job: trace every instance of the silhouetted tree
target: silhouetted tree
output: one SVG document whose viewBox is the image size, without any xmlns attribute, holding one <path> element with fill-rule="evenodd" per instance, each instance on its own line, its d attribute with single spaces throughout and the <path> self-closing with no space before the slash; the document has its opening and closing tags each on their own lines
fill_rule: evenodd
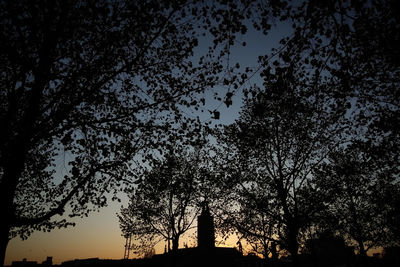
<svg viewBox="0 0 400 267">
<path fill-rule="evenodd" d="M 3 213 L 0 234 L 0 260 L 3 264 L 7 241 L 18 234 L 25 239 L 33 230 L 48 230 L 74 224 L 57 215 L 84 216 L 91 210 L 106 205 L 107 198 L 105 194 L 116 190 L 130 172 L 134 159 L 145 158 L 146 150 L 160 149 L 168 144 L 169 138 L 194 140 L 199 128 L 198 120 L 184 116 L 181 110 L 190 107 L 198 108 L 204 104 L 205 99 L 195 99 L 195 95 L 218 83 L 220 73 L 224 70 L 221 63 L 236 33 L 245 31 L 240 21 L 244 16 L 228 17 L 225 4 L 178 1 L 133 1 L 106 0 L 102 1 L 0 1 L 0 70 L 1 76 L 0 113 L 0 208 Z M 197 35 L 208 32 L 213 28 L 208 40 L 213 41 L 210 50 L 205 49 L 204 55 L 194 55 L 194 49 L 198 44 Z"/>
<path fill-rule="evenodd" d="M 399 60 L 400 34 L 398 30 L 400 23 L 398 14 L 399 4 L 395 1 L 306 1 L 298 5 L 292 1 L 279 1 L 274 10 L 259 3 L 259 10 L 264 16 L 254 17 L 255 28 L 268 33 L 273 23 L 270 18 L 275 17 L 292 25 L 291 34 L 281 40 L 281 47 L 275 48 L 272 52 L 260 57 L 260 73 L 266 84 L 273 79 L 280 70 L 293 68 L 296 72 L 298 83 L 307 88 L 313 85 L 326 93 L 325 105 L 334 105 L 326 110 L 329 112 L 342 113 L 344 119 L 338 127 L 339 131 L 332 135 L 333 139 L 346 141 L 349 143 L 369 140 L 376 155 L 380 155 L 379 166 L 392 171 L 391 177 L 398 177 L 398 160 L 399 138 L 399 77 L 400 69 Z M 320 210 L 324 210 L 324 197 L 312 182 L 306 185 L 299 182 L 293 186 L 299 186 L 302 193 L 296 194 L 299 199 L 312 199 L 320 204 Z M 253 130 L 246 124 L 242 127 L 237 124 L 240 128 L 237 135 L 244 139 L 253 139 L 257 129 Z M 269 140 L 277 134 L 268 132 L 269 135 L 247 147 L 260 147 L 263 139 Z M 305 205 L 303 212 L 308 215 L 313 210 L 312 205 Z M 390 194 L 382 187 L 377 187 L 377 195 Z M 311 136 L 315 137 L 329 128 L 327 123 L 322 131 L 316 130 Z M 271 154 L 275 166 L 279 166 L 279 157 Z M 237 171 L 238 177 L 250 171 L 244 167 L 244 171 Z M 290 151 L 283 151 L 282 155 L 290 159 Z M 329 146 L 331 152 L 344 146 Z M 381 184 L 391 185 L 384 178 L 380 177 Z M 259 176 L 257 169 L 252 168 L 253 177 Z M 318 95 L 313 95 L 317 105 L 320 100 Z M 281 145 L 278 138 L 270 144 Z M 304 90 L 304 94 L 312 98 L 309 90 Z M 285 100 L 280 104 L 284 106 L 292 102 Z M 238 141 L 238 151 L 245 150 L 246 145 L 241 149 Z M 323 214 L 318 220 L 328 220 Z M 244 159 L 251 156 L 241 152 Z M 281 116 L 277 115 L 275 120 L 281 120 Z M 299 120 L 294 120 L 293 129 Z M 297 136 L 302 136 L 300 127 Z M 321 121 L 331 121 L 321 117 Z M 312 155 L 314 160 L 320 157 Z M 266 153 L 267 149 L 257 154 Z M 392 217 L 396 214 L 392 210 Z M 291 164 L 297 161 L 290 160 Z M 266 88 L 267 93 L 271 88 Z M 232 140 L 231 144 L 237 142 Z"/>
<path fill-rule="evenodd" d="M 336 204 L 314 218 L 323 229 L 333 222 L 333 226 L 338 226 L 338 219 L 347 214 L 346 223 L 348 228 L 352 218 L 359 216 L 360 226 L 352 225 L 353 237 L 358 232 L 360 242 L 356 241 L 362 255 L 369 247 L 395 240 L 392 236 L 394 227 L 386 225 L 388 221 L 395 221 L 395 193 L 398 187 L 393 184 L 399 174 L 398 166 L 399 134 L 399 75 L 400 71 L 399 54 L 400 35 L 398 30 L 400 23 L 398 14 L 399 6 L 395 1 L 336 1 L 324 2 L 310 1 L 299 10 L 297 18 L 293 17 L 295 32 L 292 39 L 287 39 L 289 48 L 297 47 L 300 55 L 300 65 L 306 67 L 305 74 L 314 69 L 330 82 L 328 84 L 333 98 L 347 100 L 349 107 L 346 114 L 348 125 L 348 148 L 338 147 L 325 171 L 334 173 L 341 178 L 334 183 L 324 171 L 317 175 L 323 182 L 317 188 L 325 183 L 330 184 L 320 188 L 317 199 L 327 204 L 332 200 L 338 200 Z M 354 199 L 353 217 L 341 209 L 342 201 L 350 200 L 342 196 L 335 199 L 328 193 L 324 196 L 320 195 L 328 188 L 343 193 L 347 183 L 353 185 L 351 193 L 348 188 L 347 196 Z M 330 208 L 338 212 L 332 214 Z M 388 211 L 391 215 L 382 215 Z M 382 231 L 381 235 L 376 233 Z"/>
<path fill-rule="evenodd" d="M 372 248 L 389 246 L 398 244 L 398 240 L 395 236 L 392 223 L 396 208 L 395 204 L 400 187 L 398 176 L 398 167 L 391 164 L 384 163 L 373 154 L 376 150 L 370 147 L 370 143 L 359 143 L 354 143 L 343 149 L 339 149 L 331 154 L 327 163 L 321 165 L 321 169 L 316 172 L 316 176 L 319 181 L 317 184 L 318 188 L 326 195 L 325 201 L 330 204 L 327 210 L 328 216 L 332 219 L 323 225 L 332 232 L 339 232 L 347 241 L 350 245 L 356 243 L 360 255 L 365 258 L 368 250 Z"/>
<path fill-rule="evenodd" d="M 187 153 L 182 151 L 169 153 L 164 160 L 155 161 L 151 167 L 151 169 L 144 174 L 137 183 L 137 187 L 130 196 L 131 200 L 127 208 L 122 208 L 119 217 L 121 229 L 124 234 L 132 234 L 134 240 L 140 246 L 145 245 L 150 240 L 158 239 L 158 241 L 165 240 L 168 242 L 168 251 L 177 251 L 180 237 L 188 230 L 192 227 L 195 220 L 200 209 L 199 198 L 200 175 L 196 161 Z"/>
<path fill-rule="evenodd" d="M 276 242 L 276 235 L 281 227 L 271 214 L 276 214 L 276 206 L 268 205 L 273 203 L 267 200 L 268 196 L 268 192 L 261 192 L 261 190 L 254 190 L 251 189 L 241 193 L 245 196 L 237 196 L 240 198 L 237 199 L 240 204 L 239 209 L 235 212 L 238 214 L 229 214 L 230 218 L 227 218 L 226 223 L 230 225 L 234 225 L 241 239 L 244 239 L 250 246 L 252 251 L 263 256 L 267 263 L 270 253 L 272 257 L 273 243 Z M 250 194 L 251 196 L 252 201 L 248 201 Z M 267 211 L 264 209 L 270 209 Z"/>
<path fill-rule="evenodd" d="M 226 127 L 220 139 L 225 145 L 225 153 L 228 157 L 225 162 L 227 175 L 226 181 L 233 189 L 232 193 L 237 197 L 237 204 L 244 209 L 238 216 L 245 216 L 249 214 L 251 218 L 233 221 L 239 231 L 256 236 L 267 229 L 269 233 L 266 237 L 270 240 L 279 242 L 280 247 L 288 250 L 292 256 L 295 266 L 297 261 L 299 230 L 309 223 L 309 216 L 323 207 L 318 203 L 309 203 L 308 194 L 312 184 L 311 173 L 325 158 L 329 152 L 343 141 L 341 132 L 345 119 L 345 110 L 340 107 L 338 102 L 330 97 L 321 83 L 317 85 L 301 77 L 292 67 L 277 69 L 275 75 L 270 75 L 264 79 L 265 89 L 253 88 L 248 93 L 243 110 L 238 120 L 233 124 Z M 259 217 L 253 217 L 252 212 L 257 213 Z"/>
<path fill-rule="evenodd" d="M 220 231 L 222 236 L 227 237 L 234 234 L 238 236 L 239 240 L 242 240 L 249 244 L 252 251 L 263 256 L 266 261 L 271 251 L 270 246 L 276 239 L 277 228 L 280 228 L 278 221 L 273 214 L 277 214 L 279 209 L 273 202 L 272 196 L 267 188 L 259 188 L 265 184 L 246 184 L 247 180 L 241 184 L 237 184 L 239 174 L 231 174 L 235 171 L 230 165 L 232 164 L 242 172 L 251 172 L 251 169 L 246 169 L 248 163 L 244 162 L 239 168 L 237 162 L 230 159 L 225 162 L 223 156 L 227 151 L 220 151 L 216 164 L 220 164 L 221 176 L 214 180 L 215 188 L 219 188 L 220 196 L 214 209 L 217 213 L 216 222 Z M 228 165 L 223 166 L 224 162 Z"/>
<path fill-rule="evenodd" d="M 260 57 L 261 65 L 269 64 L 269 68 L 260 68 L 262 75 L 267 75 L 278 66 L 283 64 L 296 66 L 297 71 L 301 71 L 304 77 L 311 77 L 315 74 L 329 86 L 332 97 L 345 100 L 351 100 L 352 109 L 348 111 L 348 116 L 353 116 L 355 124 L 368 128 L 384 128 L 393 130 L 399 128 L 399 98 L 400 48 L 400 34 L 398 30 L 400 26 L 400 19 L 398 15 L 400 7 L 397 1 L 390 0 L 376 1 L 305 1 L 299 5 L 294 1 L 277 1 L 273 8 L 260 2 L 257 7 L 263 16 L 254 16 L 253 20 L 256 28 L 267 34 L 274 23 L 273 18 L 277 18 L 290 24 L 287 36 L 281 40 L 281 47 L 274 48 L 272 52 Z M 397 135 L 393 135 L 392 141 L 397 141 Z M 362 130 L 359 134 L 365 134 Z"/>
</svg>

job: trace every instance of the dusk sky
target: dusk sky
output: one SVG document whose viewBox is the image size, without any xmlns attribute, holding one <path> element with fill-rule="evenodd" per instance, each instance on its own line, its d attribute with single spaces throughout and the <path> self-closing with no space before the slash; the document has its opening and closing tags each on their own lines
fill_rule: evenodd
<svg viewBox="0 0 400 267">
<path fill-rule="evenodd" d="M 124 259 L 125 234 L 133 237 L 129 259 L 146 258 L 146 260 L 118 261 L 122 264 L 158 264 L 168 257 L 172 266 L 186 266 L 185 257 L 203 266 L 193 255 L 218 265 L 228 258 L 240 266 L 251 257 L 256 266 L 326 266 L 363 266 L 370 261 L 377 267 L 399 260 L 400 211 L 399 140 L 400 33 L 399 4 L 392 0 L 376 1 L 170 1 L 31 1 L 0 1 L 0 203 L 4 218 L 0 238 L 2 267 L 24 259 L 41 263 L 51 256 L 53 265 L 76 259 Z M 200 218 L 198 240 L 196 218 Z M 112 265 L 117 261 L 98 261 Z"/>
<path fill-rule="evenodd" d="M 98 213 L 92 213 L 86 218 L 76 220 L 76 226 L 62 229 L 54 229 L 50 233 L 36 232 L 31 235 L 28 239 L 23 241 L 18 237 L 10 241 L 7 250 L 5 265 L 10 264 L 12 261 L 26 259 L 41 262 L 48 256 L 53 256 L 53 261 L 56 263 L 72 259 L 78 259 L 95 257 L 106 258 L 119 259 L 123 257 L 124 244 L 125 240 L 122 236 L 118 223 L 118 219 L 116 215 L 120 210 L 121 205 L 127 205 L 127 199 L 121 203 L 110 201 L 108 207 L 104 208 Z M 267 54 L 271 48 L 279 45 L 279 41 L 282 36 L 288 32 L 288 25 L 282 25 L 275 28 L 266 36 L 257 32 L 250 27 L 248 33 L 244 36 L 238 39 L 238 45 L 232 50 L 231 59 L 231 64 L 238 62 L 242 68 L 247 66 L 255 68 L 258 66 L 257 59 L 259 55 Z M 220 122 L 227 124 L 232 123 L 239 114 L 241 103 L 241 91 L 233 98 L 233 105 L 227 109 L 225 104 L 216 103 L 209 99 L 211 105 L 210 109 L 218 108 L 221 113 Z M 256 73 L 247 85 L 259 82 L 259 75 Z M 156 248 L 157 253 L 164 250 L 164 244 L 159 244 Z M 204 113 L 200 117 L 210 119 L 210 114 Z M 60 159 L 59 168 L 63 168 L 63 163 Z M 246 42 L 246 46 L 239 45 L 244 41 Z M 236 246 L 229 242 L 226 245 Z M 203 40 L 203 46 L 208 44 Z M 197 48 L 201 50 L 202 46 Z"/>
</svg>

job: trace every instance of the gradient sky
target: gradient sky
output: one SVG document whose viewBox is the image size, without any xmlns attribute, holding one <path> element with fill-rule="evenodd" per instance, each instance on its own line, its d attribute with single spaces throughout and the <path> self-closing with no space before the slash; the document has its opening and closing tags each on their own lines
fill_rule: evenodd
<svg viewBox="0 0 400 267">
<path fill-rule="evenodd" d="M 53 256 L 53 263 L 58 264 L 66 260 L 92 258 L 95 257 L 106 259 L 119 259 L 123 258 L 125 240 L 121 235 L 116 214 L 119 212 L 121 205 L 127 206 L 127 201 L 125 197 L 122 203 L 110 202 L 108 207 L 104 208 L 99 212 L 90 214 L 87 218 L 76 220 L 77 225 L 73 227 L 52 230 L 50 233 L 36 232 L 31 235 L 28 239 L 23 241 L 18 237 L 10 241 L 7 250 L 5 264 L 10 266 L 13 261 L 24 259 L 41 262 L 48 256 Z M 289 31 L 289 26 L 280 24 L 278 27 L 273 28 L 267 36 L 262 35 L 249 28 L 249 32 L 244 36 L 238 39 L 238 44 L 244 41 L 248 44 L 244 47 L 240 45 L 233 48 L 231 58 L 232 66 L 238 61 L 242 68 L 258 66 L 257 59 L 259 55 L 264 55 L 270 52 L 270 48 L 278 46 L 279 41 L 283 35 L 287 35 Z M 233 104 L 229 109 L 224 105 L 219 105 L 219 103 L 210 103 L 215 107 L 210 107 L 211 110 L 218 107 L 218 109 L 221 113 L 220 122 L 227 124 L 232 123 L 238 115 L 241 107 L 241 95 L 239 92 L 233 99 Z M 260 82 L 259 76 L 255 75 L 248 85 Z M 156 252 L 161 253 L 164 248 L 164 244 L 159 244 L 156 248 Z M 237 242 L 233 239 L 226 243 L 226 245 L 235 246 Z M 190 245 L 193 244 L 193 240 L 183 239 L 181 243 L 186 242 Z M 376 252 L 375 249 L 368 254 Z M 194 232 L 190 236 L 195 237 Z M 200 50 L 204 48 L 200 46 Z"/>
<path fill-rule="evenodd" d="M 118 222 L 116 215 L 120 207 L 121 203 L 110 203 L 109 207 L 104 208 L 98 213 L 93 213 L 86 218 L 77 221 L 77 225 L 73 227 L 52 230 L 50 233 L 36 232 L 31 235 L 27 240 L 23 241 L 19 238 L 15 238 L 9 242 L 6 255 L 6 265 L 11 264 L 12 261 L 27 258 L 27 260 L 41 261 L 45 260 L 47 256 L 53 256 L 53 263 L 60 263 L 66 260 L 80 258 L 89 258 L 93 257 L 118 259 L 123 257 L 123 250 L 124 240 L 119 229 Z"/>
<path fill-rule="evenodd" d="M 52 230 L 50 233 L 36 232 L 31 235 L 28 239 L 23 241 L 18 237 L 10 241 L 7 250 L 5 264 L 10 266 L 12 261 L 20 260 L 24 259 L 41 262 L 48 256 L 53 256 L 53 263 L 57 264 L 67 260 L 97 257 L 105 259 L 119 259 L 123 258 L 125 240 L 121 235 L 116 214 L 120 210 L 121 204 L 127 206 L 126 200 L 121 203 L 114 203 L 110 202 L 108 207 L 104 208 L 99 212 L 90 214 L 87 218 L 77 220 L 77 225 L 73 227 Z M 260 34 L 254 31 L 249 28 L 249 32 L 238 40 L 238 44 L 244 41 L 248 44 L 243 48 L 240 44 L 232 50 L 231 61 L 232 66 L 238 61 L 242 67 L 258 67 L 257 60 L 259 55 L 267 54 L 271 48 L 278 45 L 280 39 L 283 35 L 288 33 L 288 25 L 281 25 L 274 29 L 266 36 Z M 233 104 L 228 110 L 225 105 L 220 105 L 218 109 L 221 113 L 221 117 L 220 121 L 227 124 L 232 123 L 238 115 L 241 105 L 241 96 L 240 93 L 233 98 Z M 256 74 L 250 82 L 251 84 L 259 82 L 259 76 Z M 160 244 L 156 249 L 157 252 L 162 252 L 164 248 L 164 244 Z M 235 245 L 235 241 L 231 241 L 231 246 Z"/>
<path fill-rule="evenodd" d="M 59 264 L 64 261 L 74 259 L 96 258 L 109 259 L 123 259 L 125 239 L 121 235 L 116 214 L 119 211 L 121 203 L 110 203 L 110 205 L 102 210 L 98 213 L 93 213 L 87 218 L 80 220 L 76 226 L 65 229 L 54 229 L 50 233 L 36 232 L 31 235 L 31 237 L 24 241 L 19 238 L 12 239 L 7 247 L 6 265 L 11 265 L 12 261 L 26 259 L 30 261 L 36 261 L 40 262 L 46 259 L 47 256 L 53 256 L 53 264 Z M 180 246 L 183 247 L 183 243 L 187 243 L 190 247 L 194 245 L 196 235 L 194 230 L 181 239 Z M 236 239 L 233 237 L 224 244 L 218 246 L 236 246 Z M 164 249 L 164 243 L 160 242 L 156 247 L 156 253 L 162 253 Z M 131 253 L 130 258 L 133 258 Z"/>
</svg>

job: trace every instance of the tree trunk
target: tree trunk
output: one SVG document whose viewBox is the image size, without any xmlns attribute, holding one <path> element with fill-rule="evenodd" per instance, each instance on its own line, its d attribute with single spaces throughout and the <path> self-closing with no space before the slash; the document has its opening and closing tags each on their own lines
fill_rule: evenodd
<svg viewBox="0 0 400 267">
<path fill-rule="evenodd" d="M 289 251 L 291 255 L 292 261 L 292 266 L 295 267 L 299 267 L 300 265 L 299 266 L 298 251 L 298 246 L 296 245 L 290 245 L 290 251 Z"/>
<path fill-rule="evenodd" d="M 268 243 L 264 242 L 264 251 L 263 253 L 265 266 L 269 266 L 269 261 L 268 256 L 269 252 Z"/>
<path fill-rule="evenodd" d="M 176 236 L 172 238 L 172 255 L 170 265 L 171 267 L 175 267 L 176 266 L 177 258 L 178 255 L 177 255 L 179 244 L 179 236 Z"/>
<path fill-rule="evenodd" d="M 277 263 L 278 257 L 277 247 L 275 242 L 272 242 L 271 245 L 271 261 L 275 263 L 276 261 Z"/>
<path fill-rule="evenodd" d="M 0 208 L 2 216 L 2 222 L 0 228 L 0 250 L 1 255 L 0 262 L 0 266 L 4 266 L 5 255 L 7 247 L 9 240 L 9 232 L 12 226 L 13 221 L 15 217 L 15 207 L 13 202 L 16 188 L 17 184 L 17 176 L 21 173 L 23 165 L 21 163 L 17 164 L 13 164 L 14 162 L 10 159 L 14 159 L 12 153 L 5 163 L 5 166 L 3 176 L 1 177 L 0 188 Z"/>
<path fill-rule="evenodd" d="M 269 259 L 267 258 L 269 257 L 264 255 L 264 260 L 263 258 L 264 265 L 262 266 L 268 267 L 273 266 Z"/>
<path fill-rule="evenodd" d="M 10 231 L 9 223 L 7 222 L 0 226 L 0 266 L 4 266 L 5 262 L 5 258 L 7 246 L 9 241 L 9 229 Z M 7 218 L 6 219 L 7 221 Z"/>
<path fill-rule="evenodd" d="M 6 251 L 9 240 L 9 231 L 10 231 L 15 210 L 14 209 L 13 200 L 15 189 L 15 182 L 8 183 L 7 181 L 8 175 L 4 175 L 2 180 L 0 184 L 1 189 L 0 190 L 0 208 L 2 216 L 2 222 L 0 225 L 0 266 L 4 265 Z"/>
<path fill-rule="evenodd" d="M 1 197 L 0 198 L 0 208 L 2 216 L 2 222 L 0 225 L 0 266 L 4 266 L 5 256 L 7 247 L 9 240 L 9 232 L 11 228 L 15 212 L 13 203 L 13 199 L 15 190 L 15 184 L 12 182 L 8 184 L 5 178 L 9 177 L 5 174 L 2 181 L 0 185 L 1 186 L 0 193 Z"/>
<path fill-rule="evenodd" d="M 357 241 L 359 248 L 359 252 L 360 256 L 359 260 L 360 266 L 362 266 L 366 265 L 367 257 L 366 251 L 364 247 L 363 242 L 362 240 L 357 240 Z"/>
<path fill-rule="evenodd" d="M 178 251 L 179 243 L 179 237 L 175 237 L 174 239 L 173 237 L 172 244 L 172 251 L 174 252 Z"/>
<path fill-rule="evenodd" d="M 288 237 L 288 248 L 292 258 L 292 265 L 293 267 L 297 267 L 301 265 L 299 265 L 298 252 L 298 247 L 297 237 L 298 231 L 297 227 L 292 225 L 292 226 L 287 227 L 289 228 Z"/>
<path fill-rule="evenodd" d="M 361 257 L 365 257 L 366 256 L 366 252 L 362 241 L 360 240 L 356 241 L 358 242 L 359 248 L 359 252 Z"/>
</svg>

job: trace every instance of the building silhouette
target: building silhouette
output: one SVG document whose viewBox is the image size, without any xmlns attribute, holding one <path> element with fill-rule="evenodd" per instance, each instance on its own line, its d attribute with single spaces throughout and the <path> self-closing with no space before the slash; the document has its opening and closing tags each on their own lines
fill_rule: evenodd
<svg viewBox="0 0 400 267">
<path fill-rule="evenodd" d="M 52 262 L 53 257 L 49 256 L 45 259 L 47 260 L 42 261 L 42 263 L 40 264 L 36 261 L 29 261 L 25 258 L 21 261 L 13 261 L 11 265 L 12 266 L 35 266 L 39 265 L 46 266 L 52 266 L 53 264 L 53 260 Z"/>
<path fill-rule="evenodd" d="M 215 237 L 214 226 L 213 217 L 211 216 L 209 208 L 207 203 L 203 201 L 202 207 L 202 211 L 200 215 L 199 217 L 198 215 L 198 232 L 197 230 L 198 236 L 197 238 L 198 242 L 198 248 L 201 249 L 211 249 L 215 248 Z"/>
<path fill-rule="evenodd" d="M 88 267 L 92 266 L 101 267 L 186 267 L 223 267 L 227 266 L 232 267 L 292 267 L 291 260 L 283 257 L 279 259 L 276 249 L 276 244 L 274 243 L 271 248 L 274 255 L 267 261 L 258 257 L 254 253 L 244 256 L 241 251 L 230 247 L 215 247 L 215 233 L 213 217 L 208 205 L 205 201 L 202 205 L 201 213 L 197 218 L 198 225 L 197 238 L 198 246 L 191 248 L 186 247 L 175 251 L 166 251 L 162 254 L 157 254 L 150 258 L 138 259 L 125 259 L 117 260 L 93 258 L 85 259 L 77 259 L 63 262 L 60 266 L 69 267 L 76 267 L 81 266 Z M 308 267 L 365 266 L 363 265 L 357 265 L 357 260 L 351 247 L 347 247 L 342 239 L 333 237 L 328 235 L 313 239 L 308 240 L 305 245 L 306 250 L 299 256 L 301 266 Z M 383 257 L 372 257 L 368 259 L 368 267 L 395 267 L 399 266 L 399 259 L 400 251 L 399 247 L 386 248 Z M 12 262 L 12 266 L 48 266 L 52 265 L 52 257 L 47 257 L 47 259 L 40 264 L 35 261 L 16 261 Z"/>
<path fill-rule="evenodd" d="M 242 267 L 263 267 L 263 260 L 253 255 L 249 256 L 243 256 L 243 253 L 234 248 L 228 247 L 215 247 L 215 233 L 213 217 L 210 212 L 210 210 L 207 202 L 203 202 L 201 213 L 197 219 L 197 236 L 198 246 L 194 248 L 186 248 L 180 249 L 176 252 L 170 252 L 153 256 L 153 266 L 166 266 L 181 267 L 185 266 L 200 267 L 204 266 L 211 267 L 217 266 L 219 267 L 223 266 Z"/>
</svg>

